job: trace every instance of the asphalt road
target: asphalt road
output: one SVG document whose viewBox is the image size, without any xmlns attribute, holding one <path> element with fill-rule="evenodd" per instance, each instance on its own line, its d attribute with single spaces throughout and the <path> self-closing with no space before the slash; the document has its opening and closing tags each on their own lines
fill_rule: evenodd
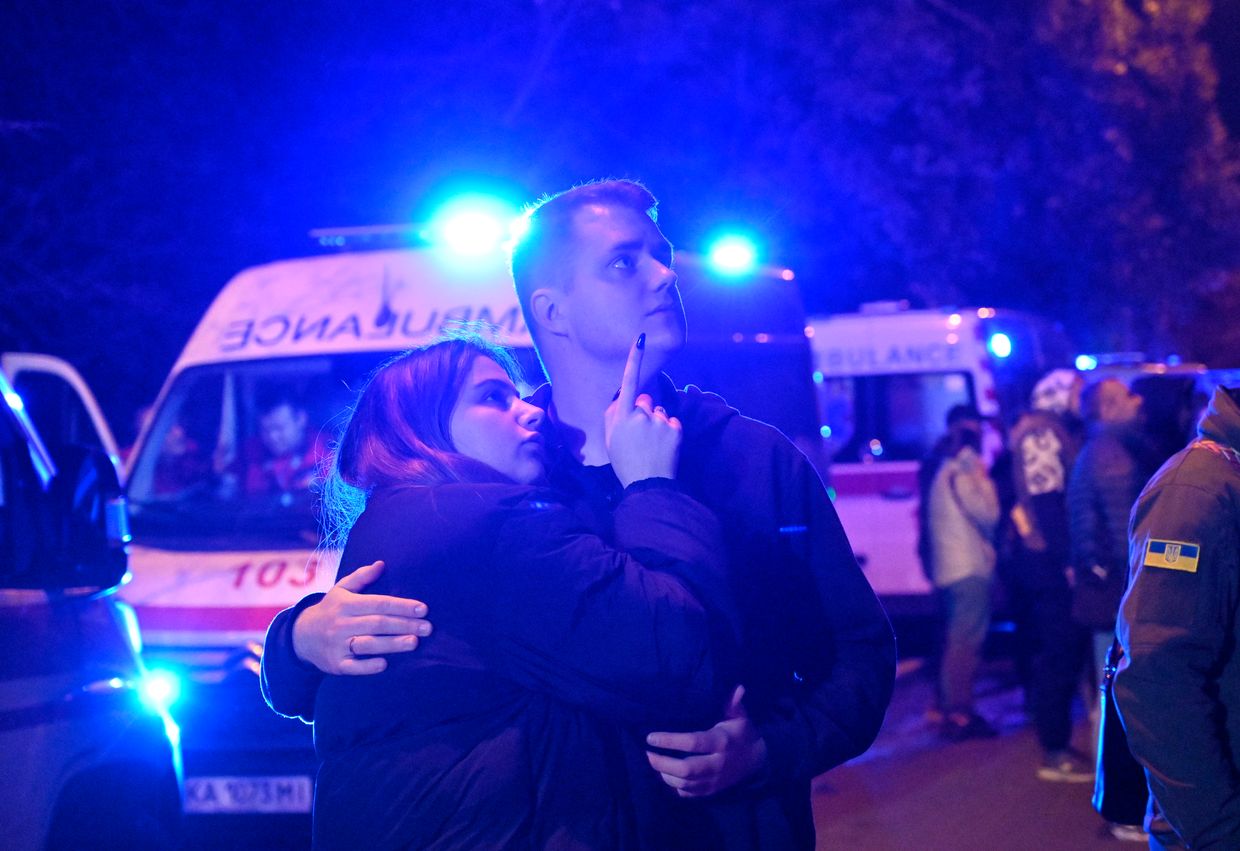
<svg viewBox="0 0 1240 851">
<path fill-rule="evenodd" d="M 813 798 L 819 849 L 834 851 L 973 851 L 1121 851 L 1126 848 L 1142 849 L 1144 844 L 1120 842 L 1110 837 L 1102 820 L 1090 807 L 1092 784 L 1049 783 L 1035 778 L 1040 751 L 1010 664 L 995 661 L 984 666 L 979 684 L 979 709 L 1001 729 L 998 739 L 950 743 L 940 740 L 924 716 L 932 694 L 932 681 L 917 658 L 903 663 L 894 698 L 877 743 L 861 757 L 815 780 Z M 302 851 L 307 844 L 299 831 L 266 819 L 230 834 L 226 843 L 190 832 L 189 845 L 192 849 L 225 847 Z M 1074 743 L 1083 750 L 1089 748 L 1089 730 L 1083 709 L 1079 710 Z"/>
<path fill-rule="evenodd" d="M 949 743 L 939 739 L 924 715 L 932 695 L 931 678 L 913 662 L 904 664 L 894 699 L 877 742 L 865 755 L 815 780 L 813 801 L 819 849 L 860 849 L 864 851 L 947 851 L 1046 851 L 1052 849 L 1115 851 L 1144 848 L 1144 844 L 1114 840 L 1090 804 L 1092 784 L 1051 783 L 1035 778 L 1041 754 L 1032 726 L 1023 712 L 1023 698 L 1010 666 L 996 662 L 985 666 L 979 688 L 981 711 L 1001 729 L 998 739 Z M 1089 748 L 1090 730 L 1081 708 L 1075 728 L 1074 743 L 1081 751 Z"/>
</svg>

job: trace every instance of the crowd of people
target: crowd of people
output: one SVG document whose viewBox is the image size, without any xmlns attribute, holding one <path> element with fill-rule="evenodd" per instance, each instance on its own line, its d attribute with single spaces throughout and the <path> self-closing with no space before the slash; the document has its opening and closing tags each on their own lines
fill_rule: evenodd
<svg viewBox="0 0 1240 851">
<path fill-rule="evenodd" d="M 781 434 L 696 388 L 678 390 L 660 370 L 687 332 L 669 244 L 656 223 L 657 200 L 639 183 L 613 179 L 579 186 L 539 202 L 511 262 L 522 310 L 550 382 L 523 399 L 507 354 L 475 334 L 455 334 L 401 355 L 378 368 L 358 395 L 331 461 L 325 491 L 330 544 L 344 546 L 338 582 L 278 615 L 269 630 L 262 662 L 263 693 L 275 711 L 314 722 L 319 759 L 313 831 L 317 848 L 814 848 L 809 780 L 868 749 L 880 727 L 895 684 L 895 638 L 815 470 Z M 1044 754 L 1036 775 L 1047 781 L 1089 782 L 1092 760 L 1071 748 L 1073 697 L 1102 670 L 1129 577 L 1128 511 L 1163 458 L 1142 427 L 1141 398 L 1115 378 L 1085 385 L 1074 371 L 1046 375 L 1008 438 L 1006 458 L 988 466 L 982 417 L 969 405 L 950 410 L 946 433 L 922 466 L 921 555 L 943 605 L 943 640 L 933 718 L 950 741 L 997 735 L 975 706 L 974 687 L 998 576 L 1006 586 L 1022 631 L 1029 706 Z M 1203 732 L 1190 758 L 1217 765 L 1227 785 L 1195 799 L 1173 763 L 1164 763 L 1167 684 L 1187 681 L 1161 654 L 1169 641 L 1197 675 L 1229 677 L 1235 625 L 1238 484 L 1219 465 L 1240 465 L 1240 413 L 1222 392 L 1193 453 L 1176 455 L 1140 498 L 1134 535 L 1146 535 L 1118 631 L 1127 655 L 1114 689 L 1159 803 L 1151 843 L 1210 847 L 1196 837 L 1238 838 L 1234 755 Z M 301 411 L 287 400 L 264 414 L 264 439 L 271 458 L 289 457 Z M 250 464 L 268 479 L 302 476 L 304 465 Z M 1220 628 L 1209 648 L 1195 639 L 1196 622 L 1207 616 Z M 1201 512 L 1175 512 L 1176 493 L 1193 488 Z M 1188 482 L 1190 470 L 1209 467 L 1210 488 Z M 1202 714 L 1233 726 L 1236 715 L 1201 706 Z M 1212 582 L 1192 598 L 1184 575 Z M 1139 825 L 1123 824 L 1115 835 L 1146 837 Z M 1223 518 L 1192 526 L 1223 504 Z"/>
<path fill-rule="evenodd" d="M 942 633 L 937 703 L 927 713 L 949 740 L 996 735 L 993 724 L 973 709 L 973 677 L 980 661 L 998 575 L 1017 630 L 1017 650 L 1030 714 L 1044 755 L 1035 775 L 1046 781 L 1105 784 L 1138 791 L 1140 797 L 1105 809 L 1113 836 L 1161 848 L 1240 847 L 1240 816 L 1231 798 L 1237 788 L 1234 718 L 1240 703 L 1231 657 L 1235 646 L 1240 479 L 1240 417 L 1235 401 L 1240 391 L 1218 390 L 1196 433 L 1173 437 L 1148 427 L 1141 397 L 1117 377 L 1088 383 L 1074 370 L 1056 370 L 1042 378 L 989 473 L 979 455 L 984 420 L 972 406 L 959 405 L 948 412 L 945 434 L 922 464 L 921 554 L 941 602 Z M 1137 777 L 1095 777 L 1102 708 L 1097 685 L 1113 681 L 1114 700 L 1128 736 L 1108 737 L 1105 746 L 1126 748 L 1139 760 L 1111 761 L 1111 771 L 1137 772 Z M 1087 753 L 1071 747 L 1075 696 L 1084 695 L 1094 734 Z M 1211 575 L 1200 575 L 1202 540 L 1209 540 Z M 1187 721 L 1195 728 L 1187 748 L 1172 730 Z M 1146 796 L 1143 767 L 1154 795 Z"/>
</svg>

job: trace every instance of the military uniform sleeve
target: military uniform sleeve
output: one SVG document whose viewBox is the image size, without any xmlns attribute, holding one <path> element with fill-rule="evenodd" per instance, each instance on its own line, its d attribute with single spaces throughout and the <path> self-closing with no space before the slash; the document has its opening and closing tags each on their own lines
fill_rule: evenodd
<svg viewBox="0 0 1240 851">
<path fill-rule="evenodd" d="M 782 497 L 790 503 L 788 517 L 794 526 L 804 524 L 803 544 L 791 556 L 803 565 L 790 564 L 780 569 L 808 569 L 819 596 L 822 641 L 802 649 L 810 655 L 793 691 L 775 701 L 774 711 L 757 723 L 768 748 L 768 778 L 775 783 L 809 779 L 864 752 L 872 744 L 880 728 L 893 692 L 896 660 L 895 638 L 886 615 L 857 562 L 844 530 L 817 473 L 801 454 L 790 447 Z"/>
<path fill-rule="evenodd" d="M 263 695 L 269 706 L 279 714 L 290 717 L 299 717 L 308 723 L 312 722 L 315 696 L 325 674 L 297 658 L 293 647 L 292 632 L 294 621 L 303 610 L 317 603 L 324 597 L 324 593 L 314 593 L 306 596 L 294 606 L 279 613 L 270 625 L 265 638 L 260 671 L 260 683 Z"/>
<path fill-rule="evenodd" d="M 1214 685 L 1223 657 L 1231 652 L 1231 630 L 1236 611 L 1238 554 L 1234 521 L 1218 495 L 1187 484 L 1169 484 L 1144 493 L 1134 510 L 1130 552 L 1131 585 L 1120 610 L 1118 632 L 1125 654 L 1115 682 L 1116 699 L 1133 753 L 1146 768 L 1150 787 L 1170 823 L 1191 848 L 1240 848 L 1240 775 L 1229 757 L 1222 709 Z M 1195 563 L 1185 545 L 1200 547 Z"/>
<path fill-rule="evenodd" d="M 496 668 L 515 680 L 606 717 L 649 729 L 694 730 L 716 721 L 735 682 L 733 628 L 725 612 L 711 610 L 688 589 L 726 609 L 727 588 L 719 523 L 707 509 L 674 488 L 640 483 L 626 491 L 615 516 L 617 541 L 634 554 L 612 547 L 582 527 L 570 510 L 553 503 L 517 511 L 499 528 L 485 595 L 491 639 L 483 650 L 494 655 Z"/>
</svg>

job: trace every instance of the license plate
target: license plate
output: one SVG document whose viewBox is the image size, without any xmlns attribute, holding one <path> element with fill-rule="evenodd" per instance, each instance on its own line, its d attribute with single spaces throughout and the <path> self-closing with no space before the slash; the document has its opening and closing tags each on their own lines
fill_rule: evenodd
<svg viewBox="0 0 1240 851">
<path fill-rule="evenodd" d="M 200 776 L 186 778 L 184 808 L 187 813 L 206 814 L 239 813 L 309 813 L 312 806 L 312 782 L 309 776 Z"/>
</svg>

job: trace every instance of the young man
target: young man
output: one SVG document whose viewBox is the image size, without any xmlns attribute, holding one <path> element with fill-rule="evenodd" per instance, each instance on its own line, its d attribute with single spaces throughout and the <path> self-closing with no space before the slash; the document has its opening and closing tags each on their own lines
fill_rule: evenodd
<svg viewBox="0 0 1240 851">
<path fill-rule="evenodd" d="M 646 333 L 643 390 L 685 427 L 678 481 L 719 516 L 725 530 L 734 599 L 742 612 L 742 686 L 716 726 L 697 733 L 652 733 L 631 762 L 634 799 L 646 846 L 674 848 L 813 848 L 810 778 L 863 752 L 876 736 L 892 692 L 895 661 L 894 639 L 885 615 L 861 573 L 821 481 L 805 457 L 774 429 L 741 416 L 717 397 L 693 389 L 679 392 L 660 369 L 684 343 L 686 326 L 669 244 L 655 223 L 656 200 L 642 185 L 629 181 L 607 181 L 580 186 L 542 202 L 530 217 L 530 230 L 513 254 L 516 290 L 550 382 L 531 399 L 547 410 L 548 478 L 600 525 L 621 487 L 607 465 L 603 413 L 613 399 L 633 337 Z M 269 699 L 277 710 L 309 716 L 318 675 L 306 662 L 333 673 L 367 673 L 382 668 L 383 660 L 354 657 L 411 649 L 426 611 L 421 603 L 355 595 L 366 576 L 285 612 L 273 623 L 263 664 Z M 677 794 L 647 795 L 646 784 L 657 776 Z"/>
</svg>

